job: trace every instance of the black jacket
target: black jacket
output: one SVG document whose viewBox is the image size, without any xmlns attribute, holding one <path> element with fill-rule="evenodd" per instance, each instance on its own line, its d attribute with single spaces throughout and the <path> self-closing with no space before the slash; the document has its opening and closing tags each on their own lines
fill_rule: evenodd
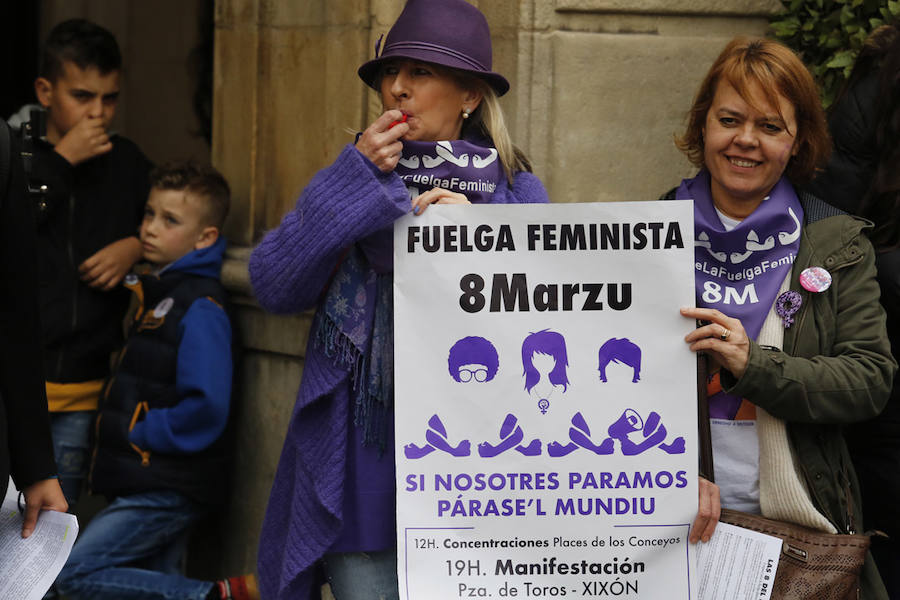
<svg viewBox="0 0 900 600">
<path fill-rule="evenodd" d="M 34 230 L 30 225 L 33 218 L 31 206 L 26 200 L 24 179 L 17 146 L 14 142 L 10 155 L 12 163 L 11 177 L 6 189 L 0 189 L 0 280 L 3 292 L 0 296 L 0 481 L 6 482 L 10 472 L 19 489 L 56 474 L 41 366 L 41 351 L 38 332 L 40 327 L 37 299 L 36 248 Z"/>
<path fill-rule="evenodd" d="M 853 214 L 859 214 L 876 169 L 875 117 L 878 88 L 878 73 L 874 72 L 848 91 L 833 108 L 829 116 L 829 126 L 834 142 L 834 150 L 827 167 L 810 185 L 808 189 L 830 204 Z M 896 539 L 900 536 L 900 509 L 896 506 L 900 494 L 900 415 L 900 386 L 894 384 L 889 402 L 881 415 L 869 421 L 846 428 L 845 435 L 860 481 L 863 497 L 864 521 L 866 528 L 883 530 Z M 877 254 L 876 261 L 882 304 L 886 310 L 888 332 L 894 357 L 900 357 L 900 249 Z"/>
<path fill-rule="evenodd" d="M 129 302 L 129 293 L 120 287 L 108 292 L 94 290 L 79 279 L 78 266 L 96 252 L 114 241 L 137 235 L 149 189 L 148 177 L 151 164 L 134 143 L 120 136 L 112 136 L 112 151 L 73 167 L 48 144 L 42 143 L 35 151 L 34 176 L 49 187 L 48 195 L 37 206 L 40 288 L 45 376 L 49 382 L 68 383 L 102 379 L 108 374 L 110 356 L 121 341 L 122 322 Z"/>
<path fill-rule="evenodd" d="M 832 109 L 829 115 L 829 128 L 834 144 L 834 149 L 827 166 L 806 189 L 813 195 L 851 214 L 859 214 L 861 203 L 872 181 L 877 159 L 874 139 L 875 131 L 875 115 L 878 86 L 877 72 L 861 80 L 858 84 L 847 92 Z"/>
<path fill-rule="evenodd" d="M 868 529 L 877 529 L 887 533 L 895 540 L 900 539 L 900 508 L 897 503 L 900 498 L 900 408 L 900 387 L 896 379 L 890 398 L 883 412 L 877 418 L 847 428 L 845 434 L 860 481 L 863 497 L 864 521 Z M 876 259 L 881 296 L 881 302 L 887 312 L 887 327 L 894 358 L 900 358 L 900 250 L 893 250 L 878 255 Z"/>
</svg>

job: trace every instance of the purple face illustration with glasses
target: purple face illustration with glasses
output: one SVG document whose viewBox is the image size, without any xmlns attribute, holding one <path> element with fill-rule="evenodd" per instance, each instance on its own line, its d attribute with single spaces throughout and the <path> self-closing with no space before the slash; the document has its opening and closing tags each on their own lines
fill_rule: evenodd
<svg viewBox="0 0 900 600">
<path fill-rule="evenodd" d="M 459 383 L 484 383 L 492 380 L 498 371 L 499 365 L 499 358 L 496 349 L 487 339 L 476 336 L 469 336 L 459 340 L 450 348 L 448 360 L 448 370 L 452 378 Z"/>
</svg>

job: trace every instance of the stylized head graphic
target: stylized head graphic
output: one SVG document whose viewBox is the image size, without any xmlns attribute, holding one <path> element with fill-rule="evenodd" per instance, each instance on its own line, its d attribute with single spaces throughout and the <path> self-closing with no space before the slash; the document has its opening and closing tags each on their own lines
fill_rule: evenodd
<svg viewBox="0 0 900 600">
<path fill-rule="evenodd" d="M 465 383 L 473 381 L 481 383 L 491 381 L 497 373 L 499 366 L 499 358 L 496 349 L 487 339 L 476 336 L 468 336 L 457 341 L 450 349 L 448 360 L 448 369 L 451 376 L 456 382 Z"/>
<path fill-rule="evenodd" d="M 536 354 L 543 354 L 552 357 L 555 361 L 555 365 L 549 374 L 549 381 L 555 385 L 562 385 L 564 392 L 568 384 L 566 369 L 568 365 L 565 338 L 559 333 L 545 329 L 528 335 L 523 342 L 521 351 L 523 367 L 523 374 L 525 378 L 525 389 L 530 392 L 533 387 L 540 381 L 540 374 L 533 364 L 533 359 Z"/>
</svg>

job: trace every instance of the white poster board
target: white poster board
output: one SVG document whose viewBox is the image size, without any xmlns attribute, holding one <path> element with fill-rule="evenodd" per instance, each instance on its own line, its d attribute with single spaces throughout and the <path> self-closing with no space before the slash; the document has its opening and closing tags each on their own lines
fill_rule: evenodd
<svg viewBox="0 0 900 600">
<path fill-rule="evenodd" d="M 692 547 L 686 541 L 697 506 L 696 361 L 683 339 L 693 324 L 679 314 L 679 306 L 694 306 L 693 211 L 689 201 L 547 205 L 432 206 L 421 217 L 407 216 L 396 223 L 394 281 L 398 572 L 401 600 L 438 600 L 476 597 L 533 598 L 618 596 L 666 600 L 696 598 Z"/>
</svg>

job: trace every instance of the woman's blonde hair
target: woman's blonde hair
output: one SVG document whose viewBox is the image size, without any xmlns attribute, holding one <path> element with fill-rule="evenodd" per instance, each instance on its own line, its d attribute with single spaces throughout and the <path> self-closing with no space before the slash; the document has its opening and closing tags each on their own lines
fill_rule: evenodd
<svg viewBox="0 0 900 600">
<path fill-rule="evenodd" d="M 474 88 L 482 93 L 482 100 L 477 109 L 463 122 L 462 137 L 472 133 L 485 138 L 495 147 L 507 178 L 511 186 L 515 173 L 522 171 L 532 172 L 532 167 L 524 153 L 513 144 L 506 125 L 504 115 L 496 93 L 487 83 L 476 77 L 460 74 L 461 84 L 466 87 Z"/>
</svg>

